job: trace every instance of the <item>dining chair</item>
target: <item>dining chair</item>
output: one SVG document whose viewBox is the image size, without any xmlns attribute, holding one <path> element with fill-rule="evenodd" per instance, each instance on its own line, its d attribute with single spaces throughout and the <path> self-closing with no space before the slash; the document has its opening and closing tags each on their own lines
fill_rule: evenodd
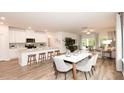
<svg viewBox="0 0 124 93">
<path fill-rule="evenodd" d="M 96 63 L 98 58 L 98 54 L 97 52 L 94 56 L 93 54 L 94 58 L 94 59 L 92 63 L 92 67 L 95 71 L 96 69 Z"/>
<path fill-rule="evenodd" d="M 86 80 L 87 80 L 87 71 L 91 77 L 90 71 L 92 70 L 92 63 L 94 59 L 94 56 L 92 56 L 92 57 L 86 60 L 82 60 L 82 61 L 76 64 L 76 69 L 79 71 L 84 72 Z"/>
<path fill-rule="evenodd" d="M 66 77 L 67 71 L 68 73 L 71 69 L 72 71 L 72 64 L 71 64 L 64 62 L 64 60 L 59 58 L 56 56 L 54 57 L 53 58 L 53 64 L 55 72 L 56 78 L 57 80 L 58 73 L 64 73 L 65 75 L 65 79 L 66 81 Z"/>
</svg>

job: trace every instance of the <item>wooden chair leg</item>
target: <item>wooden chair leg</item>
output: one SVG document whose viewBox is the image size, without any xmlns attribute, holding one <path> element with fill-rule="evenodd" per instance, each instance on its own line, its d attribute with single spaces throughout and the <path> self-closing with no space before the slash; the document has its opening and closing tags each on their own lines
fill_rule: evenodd
<svg viewBox="0 0 124 93">
<path fill-rule="evenodd" d="M 31 63 L 30 61 L 30 65 L 31 67 Z"/>
<path fill-rule="evenodd" d="M 65 73 L 65 81 L 66 79 L 66 74 L 68 73 Z"/>
<path fill-rule="evenodd" d="M 91 76 L 91 75 L 89 71 L 88 71 L 90 78 Z"/>
<path fill-rule="evenodd" d="M 86 72 L 84 72 L 86 80 L 87 80 L 87 77 Z"/>
<path fill-rule="evenodd" d="M 93 71 L 91 67 L 92 76 L 93 75 Z"/>
<path fill-rule="evenodd" d="M 55 74 L 57 80 L 58 75 L 58 71 L 55 71 Z"/>
<path fill-rule="evenodd" d="M 96 71 L 95 65 L 94 67 L 93 65 L 94 71 Z"/>
</svg>

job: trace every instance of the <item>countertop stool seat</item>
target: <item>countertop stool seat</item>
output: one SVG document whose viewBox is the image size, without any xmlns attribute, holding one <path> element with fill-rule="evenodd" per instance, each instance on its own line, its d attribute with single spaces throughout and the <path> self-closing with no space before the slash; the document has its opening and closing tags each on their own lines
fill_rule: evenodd
<svg viewBox="0 0 124 93">
<path fill-rule="evenodd" d="M 37 54 L 30 54 L 32 55 L 28 55 L 28 61 L 27 65 L 30 64 L 30 67 L 32 63 L 36 62 L 37 64 L 36 55 Z"/>
<path fill-rule="evenodd" d="M 51 60 L 54 55 L 54 52 L 53 51 L 49 51 L 47 55 L 47 60 Z"/>
<path fill-rule="evenodd" d="M 55 50 L 54 54 L 55 52 L 54 56 L 56 56 L 60 55 L 60 50 Z"/>
<path fill-rule="evenodd" d="M 46 61 L 46 53 L 45 52 L 43 53 L 39 53 L 39 55 L 38 62 L 42 62 Z"/>
</svg>

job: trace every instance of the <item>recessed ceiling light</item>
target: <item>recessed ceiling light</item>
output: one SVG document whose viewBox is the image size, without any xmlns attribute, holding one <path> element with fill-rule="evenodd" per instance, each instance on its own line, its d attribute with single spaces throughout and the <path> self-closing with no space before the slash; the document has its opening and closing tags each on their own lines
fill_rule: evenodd
<svg viewBox="0 0 124 93">
<path fill-rule="evenodd" d="M 88 35 L 92 33 L 88 32 L 85 34 L 89 34 Z"/>
<path fill-rule="evenodd" d="M 2 25 L 5 23 L 1 22 L 0 23 Z"/>
<path fill-rule="evenodd" d="M 28 29 L 31 29 L 31 27 L 28 27 Z"/>
<path fill-rule="evenodd" d="M 86 33 L 87 31 L 88 30 L 83 30 L 80 32 L 82 32 Z"/>
<path fill-rule="evenodd" d="M 0 17 L 1 20 L 5 20 L 5 17 Z"/>
<path fill-rule="evenodd" d="M 95 30 L 93 29 L 88 30 L 91 32 L 92 32 Z"/>
</svg>

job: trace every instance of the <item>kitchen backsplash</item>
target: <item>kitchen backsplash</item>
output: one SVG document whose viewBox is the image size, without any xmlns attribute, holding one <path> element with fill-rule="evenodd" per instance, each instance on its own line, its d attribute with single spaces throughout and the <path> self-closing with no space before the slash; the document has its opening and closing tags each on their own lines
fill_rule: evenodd
<svg viewBox="0 0 124 93">
<path fill-rule="evenodd" d="M 9 43 L 9 47 L 10 49 L 17 48 L 27 48 L 25 47 L 26 43 Z M 35 48 L 39 48 L 47 46 L 47 44 L 43 42 L 38 42 L 40 43 L 35 43 L 33 44 L 37 47 Z"/>
</svg>

